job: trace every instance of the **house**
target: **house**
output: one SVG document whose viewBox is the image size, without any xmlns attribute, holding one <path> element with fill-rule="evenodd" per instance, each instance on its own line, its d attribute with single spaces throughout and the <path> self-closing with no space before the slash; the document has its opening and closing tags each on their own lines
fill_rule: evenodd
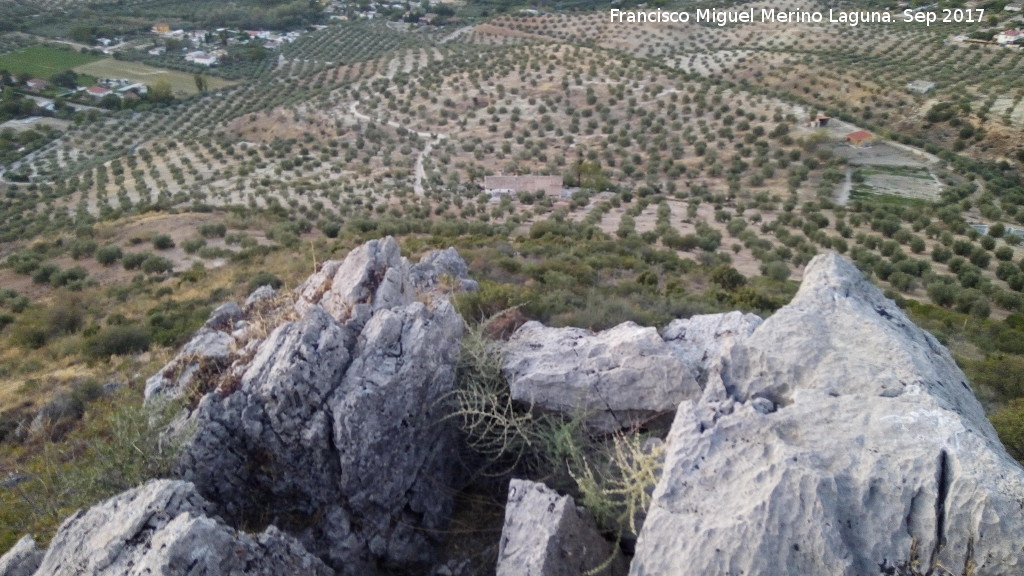
<svg viewBox="0 0 1024 576">
<path fill-rule="evenodd" d="M 89 86 L 85 91 L 88 95 L 98 99 L 102 98 L 113 93 L 111 89 L 104 86 Z"/>
<path fill-rule="evenodd" d="M 205 66 L 212 66 L 218 63 L 218 59 L 216 56 L 199 51 L 187 53 L 185 59 L 186 61 Z"/>
<path fill-rule="evenodd" d="M 546 195 L 556 197 L 561 195 L 564 185 L 562 176 L 520 175 L 493 175 L 484 177 L 483 189 L 489 193 L 502 194 L 543 191 Z"/>
<path fill-rule="evenodd" d="M 37 92 L 44 90 L 48 87 L 49 83 L 45 80 L 37 78 L 31 78 L 25 82 L 26 87 L 30 90 Z"/>
<path fill-rule="evenodd" d="M 170 32 L 170 28 L 168 24 L 164 23 L 158 23 L 153 25 L 152 29 L 151 29 L 154 34 L 162 35 Z"/>
<path fill-rule="evenodd" d="M 816 125 L 819 127 L 826 127 L 831 119 L 831 117 L 824 115 L 818 115 L 815 120 Z"/>
<path fill-rule="evenodd" d="M 907 83 L 907 91 L 919 94 L 925 94 L 935 89 L 936 84 L 933 82 L 922 80 L 915 80 Z"/>
<path fill-rule="evenodd" d="M 148 93 L 148 87 L 142 83 L 134 83 L 122 86 L 116 90 L 120 94 L 127 97 L 130 94 L 144 95 Z"/>
<path fill-rule="evenodd" d="M 873 134 L 865 130 L 859 130 L 846 135 L 845 139 L 848 144 L 855 147 L 860 147 L 872 141 L 874 137 Z"/>
<path fill-rule="evenodd" d="M 1004 45 L 1012 44 L 1024 39 L 1024 30 L 1018 29 L 1009 29 L 1001 32 L 995 35 L 994 40 L 997 44 Z"/>
</svg>

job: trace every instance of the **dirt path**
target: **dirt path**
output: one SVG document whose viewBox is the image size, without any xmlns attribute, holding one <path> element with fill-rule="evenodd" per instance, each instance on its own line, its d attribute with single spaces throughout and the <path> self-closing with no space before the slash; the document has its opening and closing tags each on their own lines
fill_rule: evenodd
<svg viewBox="0 0 1024 576">
<path fill-rule="evenodd" d="M 460 36 L 463 35 L 473 29 L 474 26 L 464 26 L 447 35 L 440 40 L 438 44 L 444 44 L 448 42 L 456 39 Z"/>
<path fill-rule="evenodd" d="M 845 179 L 839 190 L 836 201 L 839 205 L 844 206 L 848 204 L 852 187 L 852 168 L 848 165 L 845 170 Z"/>
<path fill-rule="evenodd" d="M 437 134 L 416 131 L 398 122 L 392 121 L 382 122 L 383 123 L 397 129 L 402 128 L 416 134 L 421 138 L 426 139 L 427 143 L 418 155 L 415 164 L 414 194 L 423 197 L 424 193 L 422 183 L 425 177 L 425 170 L 423 164 L 425 158 L 432 150 L 434 143 L 445 139 L 449 136 L 443 133 Z M 381 122 L 376 119 L 359 112 L 357 108 L 359 103 L 358 101 L 353 101 L 349 108 L 352 115 L 361 120 L 369 122 Z"/>
</svg>

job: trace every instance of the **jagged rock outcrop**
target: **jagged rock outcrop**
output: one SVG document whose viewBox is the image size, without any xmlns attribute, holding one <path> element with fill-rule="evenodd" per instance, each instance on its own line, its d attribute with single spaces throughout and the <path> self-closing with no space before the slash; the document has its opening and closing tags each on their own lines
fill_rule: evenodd
<svg viewBox="0 0 1024 576">
<path fill-rule="evenodd" d="M 664 342 L 655 329 L 627 322 L 598 333 L 578 328 L 549 328 L 537 322 L 528 322 L 517 330 L 503 348 L 503 370 L 515 401 L 539 409 L 585 416 L 589 426 L 598 431 L 611 431 L 634 426 L 657 416 L 673 412 L 683 399 L 699 397 L 701 391 L 690 369 L 668 344 Z"/>
<path fill-rule="evenodd" d="M 162 369 L 147 380 L 144 393 L 147 400 L 157 397 L 175 398 L 185 394 L 199 396 L 237 377 L 261 340 L 261 336 L 253 326 L 254 316 L 260 316 L 267 307 L 272 307 L 277 292 L 269 286 L 262 286 L 252 293 L 242 307 L 234 302 L 228 302 L 215 309 L 204 324 L 171 360 Z M 271 321 L 281 314 L 270 314 Z"/>
<path fill-rule="evenodd" d="M 526 480 L 512 479 L 510 483 L 496 571 L 497 576 L 577 576 L 591 573 L 606 576 L 625 575 L 627 568 L 626 560 L 613 544 L 603 539 L 591 514 L 575 504 L 571 496 L 562 496 L 543 484 Z"/>
<path fill-rule="evenodd" d="M 434 562 L 435 548 L 450 517 L 455 440 L 446 402 L 453 387 L 463 322 L 446 298 L 410 278 L 410 265 L 399 253 L 397 242 L 388 238 L 368 243 L 352 251 L 343 262 L 327 262 L 298 291 L 294 308 L 298 319 L 278 326 L 230 371 L 239 375 L 236 387 L 204 395 L 194 413 L 195 435 L 186 447 L 178 470 L 232 522 L 269 521 L 292 534 L 341 573 L 365 575 L 384 570 L 424 571 Z"/>
<path fill-rule="evenodd" d="M 702 399 L 680 404 L 667 444 L 667 459 L 630 568 L 633 576 L 826 574 L 837 575 L 947 574 L 1004 575 L 1024 573 L 1024 470 L 1006 454 L 965 379 L 948 352 L 936 339 L 920 330 L 849 263 L 833 253 L 816 257 L 808 266 L 798 296 L 730 349 L 709 371 Z"/>
<path fill-rule="evenodd" d="M 63 523 L 34 572 L 35 576 L 74 576 L 85 574 L 92 576 L 227 576 L 232 575 L 275 576 L 282 574 L 308 574 L 314 576 L 330 576 L 335 573 L 316 557 L 310 554 L 294 539 L 271 526 L 255 537 L 233 529 L 211 515 L 213 507 L 197 493 L 190 483 L 170 480 L 154 480 L 138 488 L 125 492 L 70 517 Z"/>
<path fill-rule="evenodd" d="M 17 543 L 0 558 L 0 576 L 31 576 L 36 573 L 45 552 L 38 548 L 34 539 L 27 535 L 20 539 Z"/>
</svg>

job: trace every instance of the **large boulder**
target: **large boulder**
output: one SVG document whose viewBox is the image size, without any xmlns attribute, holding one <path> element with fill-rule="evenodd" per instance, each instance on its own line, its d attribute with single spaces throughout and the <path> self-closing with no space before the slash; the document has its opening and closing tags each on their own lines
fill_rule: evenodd
<svg viewBox="0 0 1024 576">
<path fill-rule="evenodd" d="M 34 539 L 27 535 L 20 539 L 17 543 L 0 558 L 0 576 L 33 576 L 40 564 L 45 552 L 38 548 Z"/>
<path fill-rule="evenodd" d="M 681 403 L 668 439 L 665 471 L 655 493 L 630 570 L 634 576 L 691 574 L 726 575 L 828 574 L 849 576 L 873 574 L 1018 574 L 1024 572 L 1024 470 L 1006 454 L 964 377 L 943 345 L 917 327 L 843 258 L 832 254 L 817 256 L 808 266 L 795 300 L 759 325 L 745 341 L 736 344 L 710 369 L 703 398 Z"/>
<path fill-rule="evenodd" d="M 604 432 L 633 427 L 657 416 L 673 412 L 682 400 L 699 397 L 701 391 L 691 370 L 654 329 L 627 322 L 598 333 L 578 328 L 549 328 L 537 322 L 528 322 L 519 328 L 503 347 L 503 371 L 509 383 L 513 400 L 538 409 L 585 416 L 589 427 Z"/>
<path fill-rule="evenodd" d="M 272 576 L 283 574 L 307 574 L 315 576 L 332 576 L 334 572 L 304 549 L 296 540 L 271 526 L 255 537 L 233 529 L 211 515 L 213 507 L 197 493 L 190 483 L 170 480 L 155 480 L 71 516 L 62 524 L 34 574 L 38 576 L 76 576 L 84 573 L 93 576 L 231 576 L 235 575 Z"/>
<path fill-rule="evenodd" d="M 431 565 L 450 516 L 456 442 L 446 406 L 453 388 L 463 322 L 446 298 L 417 291 L 409 277 L 409 263 L 397 253 L 397 243 L 388 238 L 356 248 L 343 263 L 328 262 L 298 290 L 297 320 L 280 325 L 261 341 L 243 367 L 236 388 L 209 393 L 200 400 L 192 419 L 197 431 L 185 447 L 178 471 L 216 505 L 219 513 L 233 523 L 271 522 L 299 538 L 307 547 L 343 574 L 374 574 L 380 570 L 423 571 Z"/>
<path fill-rule="evenodd" d="M 602 538 L 590 513 L 575 504 L 571 496 L 562 496 L 543 484 L 525 480 L 513 479 L 510 483 L 496 571 L 497 576 L 577 576 L 584 574 L 611 576 L 625 575 L 627 568 L 625 559 L 615 546 Z"/>
</svg>

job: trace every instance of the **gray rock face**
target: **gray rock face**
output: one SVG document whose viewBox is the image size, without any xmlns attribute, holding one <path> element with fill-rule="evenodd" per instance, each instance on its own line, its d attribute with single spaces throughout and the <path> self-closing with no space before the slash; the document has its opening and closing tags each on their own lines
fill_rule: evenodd
<svg viewBox="0 0 1024 576">
<path fill-rule="evenodd" d="M 192 576 L 308 574 L 319 576 L 332 576 L 334 572 L 303 549 L 297 541 L 271 526 L 256 537 L 234 530 L 210 515 L 212 508 L 189 483 L 167 480 L 155 480 L 96 505 L 87 511 L 76 513 L 63 523 L 35 572 L 36 576 L 76 576 L 82 574 L 97 576 L 185 575 Z"/>
<path fill-rule="evenodd" d="M 711 367 L 703 398 L 680 404 L 668 441 L 665 469 L 639 540 L 630 573 L 636 576 L 691 574 L 724 575 L 832 574 L 848 576 L 878 574 L 939 574 L 1010 575 L 1024 572 L 1024 507 L 1024 470 L 1006 454 L 959 369 L 943 346 L 915 326 L 849 263 L 833 253 L 816 257 L 807 267 L 801 289 L 792 303 L 775 313 Z"/>
<path fill-rule="evenodd" d="M 578 576 L 602 566 L 607 568 L 595 573 L 607 576 L 624 575 L 627 569 L 625 559 L 613 544 L 602 538 L 591 515 L 576 505 L 570 496 L 561 496 L 543 484 L 514 478 L 510 483 L 497 567 L 497 576 Z"/>
<path fill-rule="evenodd" d="M 445 419 L 460 346 L 462 321 L 446 298 L 429 299 L 429 304 L 416 301 L 406 261 L 398 254 L 396 242 L 389 238 L 356 248 L 343 263 L 327 263 L 299 291 L 300 320 L 280 325 L 260 344 L 241 377 L 237 392 L 209 394 L 201 400 L 195 414 L 196 431 L 180 462 L 180 473 L 218 506 L 218 511 L 232 522 L 268 520 L 299 537 L 307 547 L 344 574 L 374 574 L 379 570 L 424 570 L 433 563 L 435 548 L 451 513 L 454 432 Z M 258 503 L 258 517 L 253 516 L 253 503 Z"/>
<path fill-rule="evenodd" d="M 235 302 L 228 302 L 218 307 L 212 312 L 210 317 L 204 325 L 208 328 L 215 330 L 221 330 L 230 329 L 232 324 L 242 319 L 244 315 L 242 308 Z"/>
<path fill-rule="evenodd" d="M 188 392 L 190 388 L 198 384 L 197 379 L 203 377 L 204 371 L 219 371 L 231 363 L 236 342 L 232 335 L 209 326 L 229 327 L 230 323 L 223 320 L 214 315 L 161 371 L 146 380 L 145 393 L 147 399 L 157 394 L 161 394 L 170 397 L 175 397 Z"/>
<path fill-rule="evenodd" d="M 686 319 L 678 319 L 671 322 L 662 332 L 662 338 L 671 345 L 677 356 L 690 368 L 695 379 L 702 383 L 707 372 L 717 361 L 728 353 L 735 344 L 746 340 L 763 321 L 759 316 L 737 312 L 730 312 L 722 314 L 699 315 Z"/>
<path fill-rule="evenodd" d="M 272 287 L 268 285 L 264 285 L 259 287 L 249 295 L 244 304 L 244 310 L 249 311 L 262 304 L 271 301 L 277 297 L 277 291 Z"/>
<path fill-rule="evenodd" d="M 36 572 L 45 552 L 37 548 L 35 540 L 28 534 L 19 540 L 11 549 L 0 558 L 0 576 L 31 576 Z"/>
<path fill-rule="evenodd" d="M 658 415 L 673 412 L 683 399 L 699 397 L 701 391 L 690 369 L 669 345 L 665 343 L 654 328 L 646 328 L 627 322 L 596 334 L 581 328 L 548 328 L 537 322 L 528 322 L 518 329 L 505 345 L 503 370 L 515 401 L 544 410 L 585 414 L 589 426 L 600 431 L 610 431 L 633 426 Z"/>
<path fill-rule="evenodd" d="M 470 292 L 478 290 L 479 286 L 477 282 L 468 278 L 468 266 L 455 249 L 450 247 L 446 249 L 431 251 L 422 258 L 420 262 L 412 266 L 410 270 L 410 278 L 413 285 L 417 290 L 428 290 L 436 288 L 440 282 L 446 281 L 452 284 L 449 288 L 457 288 L 461 291 Z"/>
<path fill-rule="evenodd" d="M 329 261 L 300 288 L 296 308 L 302 314 L 314 305 L 319 305 L 341 322 L 356 317 L 364 320 L 375 310 L 407 304 L 413 299 L 414 294 L 409 278 L 409 264 L 401 255 L 398 243 L 391 236 L 380 240 L 372 240 L 356 248 L 339 265 Z"/>
</svg>

